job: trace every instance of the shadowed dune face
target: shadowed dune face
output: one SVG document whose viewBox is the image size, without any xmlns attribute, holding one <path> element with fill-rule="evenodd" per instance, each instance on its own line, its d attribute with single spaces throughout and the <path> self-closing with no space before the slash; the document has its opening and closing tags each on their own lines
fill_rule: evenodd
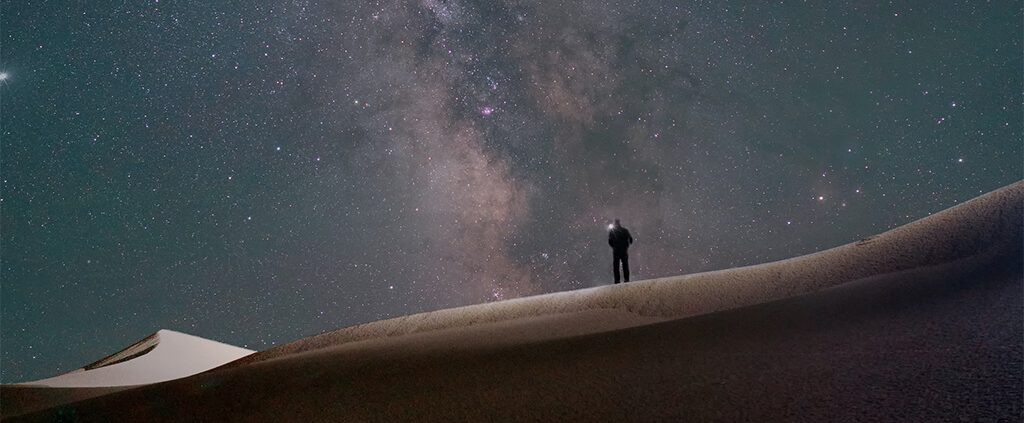
<svg viewBox="0 0 1024 423">
<path fill-rule="evenodd" d="M 154 350 L 158 344 L 160 339 L 159 333 L 155 333 L 147 337 L 128 347 L 123 350 L 83 367 L 82 370 L 92 370 L 128 361 L 137 358 Z"/>
<path fill-rule="evenodd" d="M 862 242 L 803 257 L 765 265 L 448 310 L 373 323 L 310 338 L 195 376 L 115 393 L 14 418 L 9 421 L 48 421 L 70 416 L 81 421 L 293 421 L 496 420 L 619 421 L 744 420 L 879 421 L 1018 420 L 1024 408 L 1020 393 L 1024 390 L 1024 261 L 1024 184 L 1019 183 L 960 206 Z"/>
</svg>

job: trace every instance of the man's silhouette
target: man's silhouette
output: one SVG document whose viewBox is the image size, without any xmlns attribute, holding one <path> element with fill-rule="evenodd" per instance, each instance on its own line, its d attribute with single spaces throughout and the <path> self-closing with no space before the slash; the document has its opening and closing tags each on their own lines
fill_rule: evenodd
<svg viewBox="0 0 1024 423">
<path fill-rule="evenodd" d="M 632 244 L 633 239 L 629 231 L 620 225 L 619 219 L 615 219 L 609 230 L 608 242 L 613 250 L 613 266 L 614 284 L 620 283 L 620 273 L 619 266 L 621 262 L 623 276 L 625 282 L 629 282 L 628 248 Z"/>
</svg>

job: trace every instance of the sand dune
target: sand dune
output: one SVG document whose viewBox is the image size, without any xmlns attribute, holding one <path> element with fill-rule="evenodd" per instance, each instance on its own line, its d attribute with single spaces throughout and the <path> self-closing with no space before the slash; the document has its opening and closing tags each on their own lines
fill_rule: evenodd
<svg viewBox="0 0 1024 423">
<path fill-rule="evenodd" d="M 362 325 L 312 337 L 246 357 L 219 368 L 190 377 L 131 389 L 19 416 L 10 421 L 46 421 L 69 415 L 83 421 L 151 420 L 156 421 L 322 421 L 460 420 L 650 421 L 681 420 L 939 421 L 1020 420 L 1024 410 L 1024 280 L 1023 259 L 1024 184 L 1018 183 L 946 211 L 871 238 L 815 254 L 758 266 L 576 291 L 426 313 Z M 6 403 L 11 391 L 7 385 L 0 390 Z"/>
<path fill-rule="evenodd" d="M 0 399 L 0 415 L 4 416 L 64 403 L 71 402 L 145 385 L 191 376 L 251 354 L 253 351 L 170 330 L 161 330 L 113 354 L 76 370 L 53 377 L 24 383 L 3 386 Z"/>
<path fill-rule="evenodd" d="M 33 386 L 60 387 L 103 387 L 141 385 L 166 381 L 193 375 L 252 354 L 254 351 L 170 330 L 161 330 L 116 353 L 74 371 L 50 378 L 19 384 Z"/>
</svg>

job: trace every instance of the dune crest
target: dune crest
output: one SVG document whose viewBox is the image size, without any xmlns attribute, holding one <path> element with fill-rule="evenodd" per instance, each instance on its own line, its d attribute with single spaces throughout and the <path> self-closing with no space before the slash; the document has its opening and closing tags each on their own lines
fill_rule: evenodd
<svg viewBox="0 0 1024 423">
<path fill-rule="evenodd" d="M 817 253 L 760 265 L 683 276 L 671 277 L 461 307 L 417 314 L 363 324 L 310 337 L 253 354 L 225 366 L 232 367 L 348 343 L 530 318 L 563 315 L 563 322 L 548 321 L 551 337 L 576 335 L 704 314 L 787 298 L 854 281 L 907 270 L 962 261 L 985 262 L 1015 246 L 1020 241 L 1022 205 L 1024 201 L 1024 182 L 1018 182 L 941 212 L 872 237 Z M 619 316 L 594 325 L 593 315 L 614 315 Z M 586 317 L 570 315 L 585 312 Z"/>
</svg>

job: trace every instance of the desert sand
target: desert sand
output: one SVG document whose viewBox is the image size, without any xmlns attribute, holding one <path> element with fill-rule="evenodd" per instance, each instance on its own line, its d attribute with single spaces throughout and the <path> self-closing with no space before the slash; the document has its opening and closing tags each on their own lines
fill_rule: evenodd
<svg viewBox="0 0 1024 423">
<path fill-rule="evenodd" d="M 111 388 L 0 387 L 0 404 L 6 421 L 284 421 L 494 421 L 519 420 L 568 421 L 793 420 L 816 421 L 1020 421 L 1024 405 L 1024 183 L 1018 183 L 899 228 L 823 252 L 762 265 L 566 292 L 425 313 L 361 325 L 311 337 L 250 355 L 197 375 L 115 391 Z"/>
</svg>

